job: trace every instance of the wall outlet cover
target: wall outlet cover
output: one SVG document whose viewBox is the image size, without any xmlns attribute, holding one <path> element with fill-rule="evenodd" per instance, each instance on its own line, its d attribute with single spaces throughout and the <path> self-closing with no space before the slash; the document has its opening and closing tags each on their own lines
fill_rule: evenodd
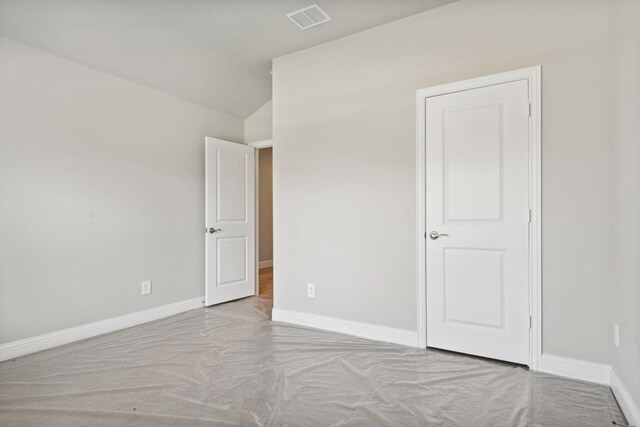
<svg viewBox="0 0 640 427">
<path fill-rule="evenodd" d="M 152 285 L 150 280 L 145 280 L 147 281 L 142 281 L 141 288 L 141 293 L 142 295 L 146 295 L 151 293 Z"/>
<path fill-rule="evenodd" d="M 307 296 L 310 298 L 315 298 L 315 284 L 312 283 L 308 283 L 307 286 Z"/>
</svg>

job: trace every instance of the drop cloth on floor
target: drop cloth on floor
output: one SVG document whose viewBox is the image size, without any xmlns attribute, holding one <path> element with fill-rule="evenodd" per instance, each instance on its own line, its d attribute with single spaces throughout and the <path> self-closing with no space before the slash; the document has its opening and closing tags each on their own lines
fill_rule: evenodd
<svg viewBox="0 0 640 427">
<path fill-rule="evenodd" d="M 438 351 L 410 348 L 360 339 L 342 335 L 270 322 L 271 300 L 259 296 L 214 307 L 193 310 L 166 319 L 9 361 L 0 364 L 0 426 L 263 426 L 565 426 L 611 426 L 612 421 L 625 422 L 608 387 L 530 372 L 525 367 Z"/>
</svg>

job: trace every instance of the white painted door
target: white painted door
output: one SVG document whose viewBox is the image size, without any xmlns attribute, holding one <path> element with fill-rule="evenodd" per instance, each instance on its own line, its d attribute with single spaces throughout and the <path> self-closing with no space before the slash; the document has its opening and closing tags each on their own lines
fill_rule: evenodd
<svg viewBox="0 0 640 427">
<path fill-rule="evenodd" d="M 255 294 L 255 213 L 254 209 L 255 195 L 254 166 L 255 149 L 250 146 L 207 137 L 205 141 L 206 149 L 206 205 L 205 210 L 206 230 L 206 305 L 211 305 L 249 296 Z"/>
<path fill-rule="evenodd" d="M 426 227 L 427 331 L 427 346 L 524 364 L 529 364 L 529 285 L 528 281 L 529 177 L 529 112 L 528 81 L 523 80 L 426 98 Z"/>
</svg>

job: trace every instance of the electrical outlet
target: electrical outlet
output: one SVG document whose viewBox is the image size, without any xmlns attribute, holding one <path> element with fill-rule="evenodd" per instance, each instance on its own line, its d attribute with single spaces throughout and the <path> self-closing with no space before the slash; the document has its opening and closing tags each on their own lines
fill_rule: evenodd
<svg viewBox="0 0 640 427">
<path fill-rule="evenodd" d="M 619 327 L 618 323 L 614 322 L 614 327 L 613 336 L 615 348 L 620 346 L 620 338 Z"/>
<path fill-rule="evenodd" d="M 145 280 L 147 281 L 142 281 L 141 288 L 141 293 L 142 295 L 146 295 L 151 293 L 151 280 Z"/>
<path fill-rule="evenodd" d="M 309 283 L 307 285 L 307 296 L 310 298 L 315 298 L 315 284 Z"/>
</svg>

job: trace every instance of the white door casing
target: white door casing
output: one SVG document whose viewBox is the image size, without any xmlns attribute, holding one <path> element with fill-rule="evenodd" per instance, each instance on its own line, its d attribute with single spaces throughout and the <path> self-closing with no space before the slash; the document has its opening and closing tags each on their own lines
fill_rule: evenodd
<svg viewBox="0 0 640 427">
<path fill-rule="evenodd" d="M 208 137 L 205 140 L 206 172 L 205 232 L 206 240 L 206 287 L 205 298 L 207 306 L 253 295 L 256 291 L 255 246 L 255 149 L 249 146 Z"/>
<path fill-rule="evenodd" d="M 418 207 L 420 238 L 419 244 L 418 333 L 419 344 L 525 364 L 537 370 L 540 351 L 539 212 L 539 66 L 528 69 L 470 80 L 418 91 Z M 432 230 L 441 234 L 433 240 L 427 236 Z"/>
</svg>

